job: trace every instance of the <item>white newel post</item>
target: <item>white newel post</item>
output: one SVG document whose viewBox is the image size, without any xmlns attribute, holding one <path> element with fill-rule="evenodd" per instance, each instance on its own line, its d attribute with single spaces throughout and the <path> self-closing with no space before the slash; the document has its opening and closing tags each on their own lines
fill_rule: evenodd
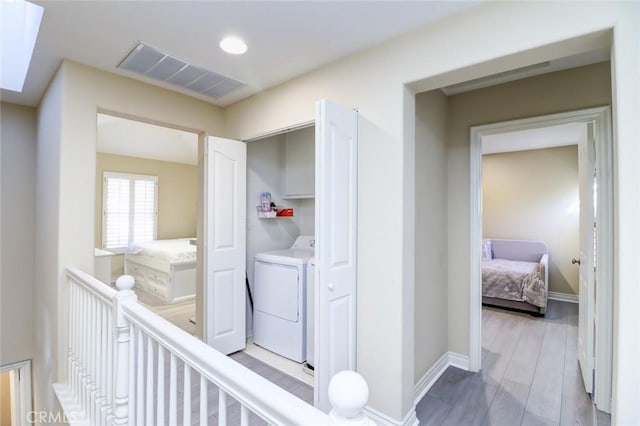
<svg viewBox="0 0 640 426">
<path fill-rule="evenodd" d="M 116 286 L 119 290 L 114 301 L 114 315 L 115 319 L 116 343 L 114 353 L 115 369 L 114 376 L 115 382 L 113 403 L 114 425 L 129 425 L 129 361 L 131 336 L 129 323 L 124 316 L 121 307 L 123 303 L 136 303 L 137 297 L 133 291 L 135 281 L 133 277 L 127 275 L 123 275 L 117 279 Z"/>
<path fill-rule="evenodd" d="M 332 407 L 329 417 L 331 425 L 360 426 L 375 426 L 375 423 L 367 417 L 364 408 L 368 402 L 369 392 L 367 383 L 361 375 L 356 372 L 344 370 L 333 376 L 329 384 L 328 391 L 329 400 Z"/>
</svg>

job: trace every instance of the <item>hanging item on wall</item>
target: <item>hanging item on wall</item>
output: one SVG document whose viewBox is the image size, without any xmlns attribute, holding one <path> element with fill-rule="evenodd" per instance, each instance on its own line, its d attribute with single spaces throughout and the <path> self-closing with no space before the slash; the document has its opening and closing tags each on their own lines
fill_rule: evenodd
<svg viewBox="0 0 640 426">
<path fill-rule="evenodd" d="M 288 208 L 276 207 L 275 212 L 276 210 L 276 216 L 279 217 L 293 217 L 294 215 L 294 209 L 292 208 Z"/>
<path fill-rule="evenodd" d="M 259 195 L 260 199 L 260 203 L 262 212 L 268 212 L 272 211 L 271 202 L 271 194 L 268 192 L 261 192 Z"/>
</svg>

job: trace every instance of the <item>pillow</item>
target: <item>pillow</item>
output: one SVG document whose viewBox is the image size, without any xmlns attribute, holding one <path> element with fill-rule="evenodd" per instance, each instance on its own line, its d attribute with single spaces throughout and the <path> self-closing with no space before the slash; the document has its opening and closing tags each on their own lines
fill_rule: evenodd
<svg viewBox="0 0 640 426">
<path fill-rule="evenodd" d="M 485 239 L 487 240 L 483 240 L 482 247 L 482 260 L 490 260 L 493 258 L 492 253 L 491 240 Z"/>
</svg>

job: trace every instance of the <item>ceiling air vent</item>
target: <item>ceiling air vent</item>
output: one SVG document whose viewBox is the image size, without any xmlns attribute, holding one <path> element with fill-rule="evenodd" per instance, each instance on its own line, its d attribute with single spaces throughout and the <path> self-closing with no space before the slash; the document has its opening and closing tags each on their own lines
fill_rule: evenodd
<svg viewBox="0 0 640 426">
<path fill-rule="evenodd" d="M 244 85 L 243 83 L 213 72 L 193 65 L 165 53 L 154 47 L 139 42 L 133 49 L 121 62 L 117 67 L 141 74 L 153 79 L 161 81 L 207 96 L 217 99 L 222 97 L 239 87 Z"/>
</svg>

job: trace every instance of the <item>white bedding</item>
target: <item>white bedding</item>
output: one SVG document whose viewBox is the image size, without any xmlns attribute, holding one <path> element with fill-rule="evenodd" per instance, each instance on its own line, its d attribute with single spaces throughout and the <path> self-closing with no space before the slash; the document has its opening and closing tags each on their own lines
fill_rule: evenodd
<svg viewBox="0 0 640 426">
<path fill-rule="evenodd" d="M 531 262 L 515 261 L 495 258 L 494 259 L 482 261 L 482 278 L 483 296 L 519 301 L 523 301 L 523 282 L 528 275 L 539 272 L 539 263 Z"/>
<path fill-rule="evenodd" d="M 170 263 L 187 262 L 196 260 L 196 246 L 189 243 L 194 238 L 180 238 L 182 239 L 159 240 L 144 242 L 133 242 L 127 248 L 126 253 L 140 255 L 150 257 Z"/>
</svg>

